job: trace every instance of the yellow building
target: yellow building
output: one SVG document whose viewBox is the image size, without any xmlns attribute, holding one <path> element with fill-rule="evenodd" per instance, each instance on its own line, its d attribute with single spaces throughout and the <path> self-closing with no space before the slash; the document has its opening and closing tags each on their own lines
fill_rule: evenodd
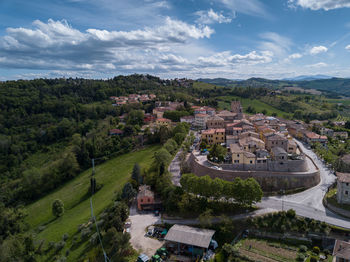
<svg viewBox="0 0 350 262">
<path fill-rule="evenodd" d="M 248 165 L 255 164 L 256 158 L 255 154 L 245 151 L 237 144 L 231 144 L 230 146 L 230 150 L 233 164 L 242 165 Z"/>
<path fill-rule="evenodd" d="M 201 138 L 202 140 L 206 140 L 209 145 L 211 145 L 225 143 L 225 129 L 223 128 L 221 129 L 210 129 L 202 131 Z"/>
</svg>

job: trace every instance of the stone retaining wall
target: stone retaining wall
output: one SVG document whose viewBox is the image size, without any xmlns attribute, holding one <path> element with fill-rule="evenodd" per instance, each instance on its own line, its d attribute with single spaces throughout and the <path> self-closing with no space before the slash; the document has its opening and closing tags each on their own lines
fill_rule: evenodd
<svg viewBox="0 0 350 262">
<path fill-rule="evenodd" d="M 310 187 L 315 186 L 320 182 L 320 177 L 319 170 L 312 172 L 281 172 L 259 171 L 249 171 L 227 170 L 217 170 L 203 165 L 199 163 L 196 157 L 195 157 L 192 152 L 189 158 L 192 173 L 198 176 L 203 176 L 208 175 L 213 179 L 217 177 L 229 181 L 233 181 L 237 177 L 244 179 L 252 177 L 255 178 L 260 185 L 263 191 L 267 192 L 278 191 L 282 189 L 286 190 L 290 190 L 300 188 L 306 188 Z"/>
</svg>

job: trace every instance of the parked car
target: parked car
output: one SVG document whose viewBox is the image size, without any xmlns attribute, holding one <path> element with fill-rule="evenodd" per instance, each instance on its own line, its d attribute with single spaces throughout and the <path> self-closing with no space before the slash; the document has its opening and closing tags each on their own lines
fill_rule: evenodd
<svg viewBox="0 0 350 262">
<path fill-rule="evenodd" d="M 150 259 L 147 255 L 143 254 L 140 254 L 137 260 L 137 262 L 149 262 L 150 260 Z"/>
</svg>

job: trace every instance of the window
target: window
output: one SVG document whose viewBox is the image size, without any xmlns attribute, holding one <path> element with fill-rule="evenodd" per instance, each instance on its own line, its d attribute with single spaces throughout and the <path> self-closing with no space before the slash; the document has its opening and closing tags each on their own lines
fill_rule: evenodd
<svg viewBox="0 0 350 262">
<path fill-rule="evenodd" d="M 346 183 L 346 186 L 349 186 L 349 183 Z"/>
<path fill-rule="evenodd" d="M 241 155 L 237 154 L 237 158 L 238 157 Z"/>
<path fill-rule="evenodd" d="M 252 162 L 254 161 L 250 160 L 250 164 L 254 163 Z"/>
<path fill-rule="evenodd" d="M 148 198 L 148 202 L 151 202 L 151 200 L 152 199 Z"/>
<path fill-rule="evenodd" d="M 345 191 L 345 194 L 348 195 L 348 191 Z"/>
<path fill-rule="evenodd" d="M 141 199 L 141 202 L 143 202 L 143 199 Z"/>
<path fill-rule="evenodd" d="M 281 159 L 284 159 L 284 156 L 281 156 Z"/>
<path fill-rule="evenodd" d="M 234 160 L 234 163 L 239 163 L 239 160 Z"/>
</svg>

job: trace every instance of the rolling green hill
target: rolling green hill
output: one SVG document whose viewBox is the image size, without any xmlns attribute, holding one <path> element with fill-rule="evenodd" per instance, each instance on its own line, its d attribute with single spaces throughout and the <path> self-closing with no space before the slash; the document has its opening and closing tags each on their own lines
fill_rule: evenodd
<svg viewBox="0 0 350 262">
<path fill-rule="evenodd" d="M 69 246 L 75 234 L 80 241 L 80 235 L 77 231 L 79 225 L 88 222 L 91 215 L 88 189 L 90 185 L 91 168 L 82 173 L 74 179 L 46 196 L 26 207 L 29 215 L 26 220 L 33 232 L 38 232 L 36 236 L 36 240 L 45 240 L 46 244 L 50 241 L 60 241 L 63 234 L 68 233 L 69 237 L 66 246 Z M 160 146 L 152 146 L 136 152 L 129 153 L 115 158 L 104 163 L 96 166 L 96 179 L 98 183 L 102 183 L 103 187 L 95 194 L 93 199 L 95 216 L 97 215 L 108 206 L 112 202 L 116 192 L 122 189 L 123 185 L 128 181 L 134 164 L 139 163 L 143 169 L 148 167 L 152 161 L 153 154 Z M 56 199 L 61 199 L 65 207 L 65 212 L 62 217 L 55 219 L 51 211 L 51 204 Z M 74 261 L 81 256 L 87 243 L 83 241 L 76 249 L 72 250 L 68 257 L 68 261 Z M 44 261 L 51 261 L 51 257 L 44 257 Z M 39 228 L 42 230 L 40 233 Z"/>
<path fill-rule="evenodd" d="M 334 96 L 343 96 L 350 97 L 350 79 L 342 78 L 319 79 L 311 80 L 294 81 L 288 80 L 272 80 L 261 78 L 252 78 L 245 80 L 232 80 L 220 78 L 213 79 L 199 79 L 197 80 L 215 85 L 229 87 L 260 87 L 272 89 L 277 89 L 289 86 L 299 87 L 303 89 L 313 89 L 318 90 L 322 92 L 327 95 Z"/>
</svg>

